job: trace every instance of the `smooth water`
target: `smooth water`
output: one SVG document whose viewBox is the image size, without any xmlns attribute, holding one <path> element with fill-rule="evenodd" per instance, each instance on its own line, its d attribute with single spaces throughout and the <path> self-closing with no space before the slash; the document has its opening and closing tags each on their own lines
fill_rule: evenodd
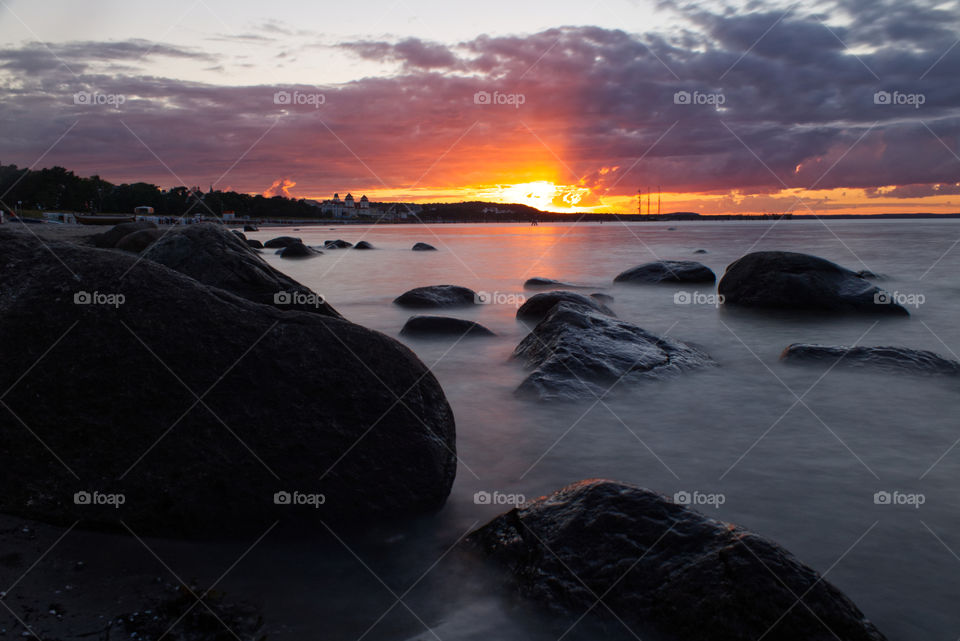
<svg viewBox="0 0 960 641">
<path fill-rule="evenodd" d="M 677 491 L 723 494 L 724 504 L 699 508 L 711 516 L 740 524 L 779 542 L 842 589 L 890 639 L 955 639 L 960 633 L 960 616 L 954 598 L 960 588 L 960 461 L 957 381 L 783 365 L 777 357 L 789 343 L 899 345 L 932 350 L 953 359 L 960 350 L 960 247 L 960 221 L 791 221 L 775 222 L 395 226 L 271 229 L 248 235 L 262 240 L 288 233 L 316 246 L 326 239 L 369 240 L 377 251 L 334 250 L 307 261 L 286 261 L 265 252 L 267 261 L 325 296 L 348 319 L 395 337 L 411 313 L 392 304 L 394 297 L 415 286 L 451 283 L 494 294 L 495 303 L 451 311 L 453 315 L 478 321 L 498 333 L 495 339 L 403 340 L 435 372 L 456 414 L 460 467 L 447 507 L 409 528 L 326 544 L 261 542 L 223 581 L 234 590 L 264 601 L 275 639 L 556 639 L 568 628 L 502 589 L 494 569 L 451 546 L 466 532 L 509 507 L 474 504 L 476 491 L 543 495 L 581 478 L 606 477 L 645 486 L 671 496 Z M 615 297 L 611 306 L 620 318 L 705 348 L 720 366 L 672 380 L 618 388 L 601 401 L 541 405 L 512 395 L 525 373 L 509 356 L 529 328 L 514 319 L 515 301 L 532 275 L 588 284 Z M 677 291 L 710 295 L 714 287 L 613 286 L 612 278 L 629 267 L 655 259 L 698 259 L 718 273 L 746 252 L 765 248 L 817 254 L 849 267 L 887 275 L 882 288 L 925 298 L 908 319 L 838 318 L 765 314 L 674 302 Z M 874 504 L 875 492 L 923 493 L 923 506 Z M 599 638 L 586 620 L 567 634 L 568 639 Z M 608 638 L 634 638 L 617 623 L 603 633 Z M 410 252 L 417 240 L 434 244 L 438 252 Z M 222 550 L 224 568 L 243 550 Z"/>
</svg>

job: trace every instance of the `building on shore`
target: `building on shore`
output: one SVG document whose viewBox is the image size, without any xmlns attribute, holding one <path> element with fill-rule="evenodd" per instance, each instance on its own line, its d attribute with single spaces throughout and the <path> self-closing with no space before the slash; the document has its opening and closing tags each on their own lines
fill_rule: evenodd
<svg viewBox="0 0 960 641">
<path fill-rule="evenodd" d="M 371 207 L 367 195 L 362 195 L 359 201 L 355 200 L 352 194 L 348 193 L 342 201 L 337 192 L 332 199 L 322 201 L 319 205 L 322 214 L 337 218 L 355 219 L 361 217 L 372 217 L 377 218 L 381 217 L 382 213 L 378 208 Z"/>
</svg>

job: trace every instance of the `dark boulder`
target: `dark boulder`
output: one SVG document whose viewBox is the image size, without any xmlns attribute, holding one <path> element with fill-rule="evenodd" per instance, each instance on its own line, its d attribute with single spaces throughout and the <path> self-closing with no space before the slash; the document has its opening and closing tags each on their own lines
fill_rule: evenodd
<svg viewBox="0 0 960 641">
<path fill-rule="evenodd" d="M 310 289 L 267 264 L 259 255 L 233 234 L 226 232 L 221 226 L 212 224 L 195 224 L 176 229 L 151 246 L 142 256 L 186 275 L 204 284 L 223 289 L 248 300 L 263 304 L 274 305 L 286 310 L 292 309 L 339 317 L 339 313 Z"/>
<path fill-rule="evenodd" d="M 537 294 L 526 300 L 516 313 L 516 319 L 538 322 L 546 316 L 558 303 L 563 302 L 579 306 L 611 316 L 616 316 L 603 302 L 594 297 L 567 291 L 553 291 Z"/>
<path fill-rule="evenodd" d="M 363 250 L 367 250 L 374 249 L 373 245 L 367 241 L 361 240 L 354 245 L 352 249 Z"/>
<path fill-rule="evenodd" d="M 246 241 L 247 239 L 244 233 L 238 230 L 234 229 L 230 231 L 241 239 L 241 240 Z"/>
<path fill-rule="evenodd" d="M 890 301 L 889 295 L 859 276 L 854 272 L 822 258 L 806 254 L 777 251 L 765 251 L 748 254 L 728 266 L 717 290 L 724 298 L 725 304 L 756 308 L 897 315 L 909 315 L 905 308 Z"/>
<path fill-rule="evenodd" d="M 114 248 L 119 241 L 127 235 L 137 231 L 148 229 L 159 229 L 155 223 L 144 221 L 136 221 L 116 225 L 105 232 L 90 237 L 90 241 L 95 247 L 104 248 Z"/>
<path fill-rule="evenodd" d="M 417 242 L 412 248 L 413 251 L 436 251 L 435 247 L 426 243 L 421 242 Z"/>
<path fill-rule="evenodd" d="M 302 244 L 302 240 L 300 238 L 285 236 L 281 236 L 269 240 L 264 243 L 264 248 L 283 248 L 297 243 Z"/>
<path fill-rule="evenodd" d="M 324 243 L 324 247 L 328 249 L 338 249 L 349 248 L 353 246 L 353 244 L 348 242 L 341 239 L 335 240 L 326 240 Z"/>
<path fill-rule="evenodd" d="M 608 294 L 600 292 L 595 292 L 590 294 L 590 297 L 601 303 L 606 304 L 615 302 L 615 298 Z"/>
<path fill-rule="evenodd" d="M 700 283 L 707 284 L 716 282 L 716 276 L 709 268 L 695 261 L 673 261 L 663 260 L 642 264 L 621 273 L 615 278 L 613 282 L 640 283 Z"/>
<path fill-rule="evenodd" d="M 524 289 L 586 289 L 587 287 L 565 282 L 547 278 L 538 277 L 534 277 L 524 281 Z"/>
<path fill-rule="evenodd" d="M 253 239 L 247 239 L 246 242 L 247 246 L 253 249 L 262 249 L 265 247 L 261 241 Z"/>
<path fill-rule="evenodd" d="M 254 225 L 251 225 L 247 224 L 249 225 L 244 225 L 243 231 L 246 232 L 254 232 L 259 231 L 258 227 Z"/>
<path fill-rule="evenodd" d="M 116 243 L 115 248 L 121 250 L 139 254 L 145 250 L 156 241 L 169 232 L 156 228 L 152 229 L 142 229 L 126 235 Z"/>
<path fill-rule="evenodd" d="M 617 319 L 581 305 L 562 302 L 553 307 L 551 311 L 515 349 L 514 358 L 522 360 L 527 369 L 533 370 L 516 390 L 519 395 L 536 397 L 540 400 L 600 398 L 618 384 L 632 384 L 647 380 L 657 380 L 674 376 L 686 371 L 711 365 L 713 361 L 703 352 L 671 338 L 657 336 L 631 323 Z"/>
<path fill-rule="evenodd" d="M 707 254 L 708 252 L 707 250 L 703 249 L 698 249 L 693 252 L 695 254 Z"/>
<path fill-rule="evenodd" d="M 438 285 L 421 287 L 407 291 L 392 302 L 402 307 L 419 308 L 436 308 L 474 305 L 477 301 L 477 294 L 473 290 L 463 287 L 452 285 Z"/>
<path fill-rule="evenodd" d="M 401 330 L 400 334 L 406 336 L 466 336 L 470 337 L 495 336 L 494 332 L 475 322 L 463 319 L 439 316 L 419 315 L 409 318 Z"/>
<path fill-rule="evenodd" d="M 278 253 L 281 258 L 291 259 L 308 258 L 316 256 L 322 253 L 301 243 L 294 243 L 282 248 Z"/>
<path fill-rule="evenodd" d="M 793 363 L 821 362 L 840 367 L 865 368 L 896 373 L 900 372 L 931 375 L 948 375 L 952 376 L 960 374 L 960 362 L 945 358 L 933 352 L 893 346 L 857 346 L 853 347 L 841 346 L 831 346 L 799 343 L 788 346 L 781 355 L 781 360 Z"/>
<path fill-rule="evenodd" d="M 444 503 L 456 473 L 454 418 L 443 392 L 432 373 L 410 350 L 392 338 L 338 318 L 275 309 L 205 285 L 147 259 L 52 241 L 49 252 L 34 239 L 0 232 L 5 264 L 20 277 L 0 281 L 0 335 L 18 339 L 0 341 L 0 383 L 11 411 L 0 412 L 0 465 L 11 480 L 0 497 L 0 511 L 60 524 L 74 523 L 121 530 L 120 519 L 140 536 L 217 537 L 260 535 L 277 520 L 311 529 L 334 523 L 374 522 L 437 509 Z M 97 501 L 95 495 L 125 495 L 119 508 Z M 100 293 L 91 303 L 74 304 L 80 290 Z M 79 280 L 67 277 L 60 260 L 69 265 Z"/>
<path fill-rule="evenodd" d="M 869 270 L 861 270 L 856 272 L 857 276 L 861 278 L 873 280 L 885 280 L 886 278 L 884 275 L 875 273 Z"/>
<path fill-rule="evenodd" d="M 775 542 L 733 524 L 710 519 L 653 491 L 608 480 L 585 480 L 507 512 L 471 534 L 469 540 L 484 553 L 509 570 L 512 584 L 524 596 L 572 622 L 589 613 L 618 627 L 625 624 L 636 638 L 664 638 L 676 641 L 722 640 L 727 641 L 881 641 L 885 638 L 844 593 Z"/>
</svg>

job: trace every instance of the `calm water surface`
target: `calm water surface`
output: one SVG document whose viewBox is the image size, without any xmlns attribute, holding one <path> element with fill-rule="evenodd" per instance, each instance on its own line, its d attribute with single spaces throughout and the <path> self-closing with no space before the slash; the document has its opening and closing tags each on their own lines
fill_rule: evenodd
<svg viewBox="0 0 960 641">
<path fill-rule="evenodd" d="M 453 315 L 478 321 L 498 333 L 496 339 L 403 340 L 435 372 L 456 414 L 460 466 L 447 507 L 408 528 L 344 537 L 342 542 L 261 543 L 224 581 L 234 591 L 265 601 L 276 639 L 557 639 L 568 627 L 498 588 L 495 572 L 451 546 L 463 534 L 506 508 L 474 504 L 474 493 L 482 490 L 538 496 L 585 477 L 610 477 L 670 494 L 680 491 L 723 494 L 725 503 L 701 511 L 750 528 L 779 542 L 847 593 L 890 639 L 956 639 L 960 634 L 960 614 L 954 601 L 960 587 L 960 461 L 957 382 L 951 381 L 788 366 L 778 363 L 779 353 L 791 342 L 910 346 L 949 355 L 960 350 L 960 249 L 949 251 L 960 236 L 960 221 L 811 221 L 560 225 L 447 225 L 274 229 L 248 235 L 263 240 L 288 232 L 318 246 L 324 239 L 369 240 L 377 251 L 338 250 L 307 261 L 285 261 L 266 253 L 265 260 L 324 295 L 348 319 L 395 337 L 410 313 L 391 304 L 393 298 L 411 287 L 449 283 L 497 294 L 502 302 L 522 293 L 525 278 L 541 276 L 587 284 L 616 297 L 611 306 L 619 317 L 705 348 L 721 366 L 673 380 L 620 389 L 602 402 L 539 404 L 515 398 L 512 393 L 525 374 L 509 355 L 529 329 L 514 319 L 515 306 L 508 302 L 455 310 Z M 764 248 L 814 253 L 849 267 L 885 274 L 884 288 L 926 298 L 909 319 L 826 319 L 725 310 L 706 304 L 675 304 L 676 287 L 612 285 L 612 277 L 631 266 L 659 258 L 700 260 L 718 273 L 743 253 Z M 922 492 L 926 501 L 920 508 L 874 504 L 875 491 Z M 601 632 L 581 622 L 565 639 L 634 638 L 618 625 Z M 417 240 L 436 245 L 438 252 L 410 252 Z M 713 287 L 682 289 L 709 295 Z M 237 557 L 225 550 L 222 566 Z"/>
</svg>

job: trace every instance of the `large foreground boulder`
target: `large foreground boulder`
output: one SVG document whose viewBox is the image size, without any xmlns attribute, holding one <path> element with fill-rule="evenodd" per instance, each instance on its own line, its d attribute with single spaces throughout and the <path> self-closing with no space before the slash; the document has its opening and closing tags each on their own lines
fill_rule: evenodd
<svg viewBox="0 0 960 641">
<path fill-rule="evenodd" d="M 477 293 L 468 288 L 454 285 L 435 285 L 415 288 L 404 293 L 392 301 L 397 305 L 410 308 L 438 308 L 473 305 L 477 303 Z"/>
<path fill-rule="evenodd" d="M 420 337 L 445 336 L 470 337 L 495 336 L 494 332 L 475 322 L 451 317 L 424 315 L 410 317 L 401 330 L 400 334 L 405 336 Z"/>
<path fill-rule="evenodd" d="M 573 621 L 590 612 L 618 628 L 626 624 L 637 638 L 657 638 L 678 641 L 722 640 L 727 641 L 880 641 L 885 638 L 843 593 L 777 543 L 733 524 L 713 520 L 649 490 L 606 480 L 587 480 L 505 513 L 470 535 L 471 542 L 511 571 L 512 581 L 522 595 Z"/>
<path fill-rule="evenodd" d="M 142 257 L 169 267 L 207 285 L 223 289 L 254 302 L 276 306 L 286 310 L 306 311 L 340 318 L 340 314 L 320 296 L 298 282 L 270 266 L 240 238 L 216 224 L 194 224 L 170 232 L 143 252 Z"/>
<path fill-rule="evenodd" d="M 625 271 L 615 277 L 614 282 L 621 282 L 639 284 L 674 283 L 709 284 L 717 281 L 714 272 L 704 265 L 695 261 L 684 261 L 662 260 L 640 265 Z"/>
<path fill-rule="evenodd" d="M 19 277 L 0 281 L 0 383 L 8 409 L 0 413 L 0 465 L 9 481 L 0 495 L 0 511 L 46 521 L 119 528 L 120 519 L 139 535 L 198 537 L 261 534 L 277 520 L 306 527 L 386 518 L 434 510 L 444 504 L 456 471 L 454 418 L 442 390 L 431 372 L 411 351 L 392 338 L 341 319 L 310 313 L 281 311 L 208 286 L 154 262 L 125 254 L 62 243 L 47 243 L 51 251 L 31 238 L 0 231 L 4 267 Z"/>
<path fill-rule="evenodd" d="M 725 304 L 759 308 L 896 315 L 908 315 L 907 310 L 898 304 L 892 303 L 888 294 L 854 272 L 822 258 L 800 253 L 775 251 L 749 253 L 728 266 L 717 290 L 724 298 Z"/>
<path fill-rule="evenodd" d="M 672 339 L 655 335 L 633 324 L 579 305 L 561 302 L 548 314 L 516 348 L 514 357 L 523 361 L 526 367 L 534 370 L 517 389 L 517 394 L 534 396 L 540 400 L 598 398 L 609 392 L 615 385 L 671 377 L 685 371 L 714 364 L 709 356 L 701 351 Z"/>
<path fill-rule="evenodd" d="M 781 360 L 792 363 L 821 363 L 852 368 L 864 368 L 896 373 L 909 373 L 927 375 L 960 375 L 960 362 L 948 359 L 930 351 L 891 346 L 832 346 L 796 343 L 787 347 L 781 355 Z"/>
<path fill-rule="evenodd" d="M 126 235 L 115 244 L 115 248 L 121 250 L 139 254 L 166 234 L 169 233 L 157 228 L 148 228 L 135 231 Z"/>
<path fill-rule="evenodd" d="M 615 316 L 612 310 L 605 305 L 603 300 L 598 297 L 588 296 L 573 292 L 565 291 L 553 291 L 537 294 L 526 300 L 516 312 L 516 319 L 538 322 L 548 315 L 555 306 L 563 302 L 593 310 L 609 316 Z"/>
</svg>

